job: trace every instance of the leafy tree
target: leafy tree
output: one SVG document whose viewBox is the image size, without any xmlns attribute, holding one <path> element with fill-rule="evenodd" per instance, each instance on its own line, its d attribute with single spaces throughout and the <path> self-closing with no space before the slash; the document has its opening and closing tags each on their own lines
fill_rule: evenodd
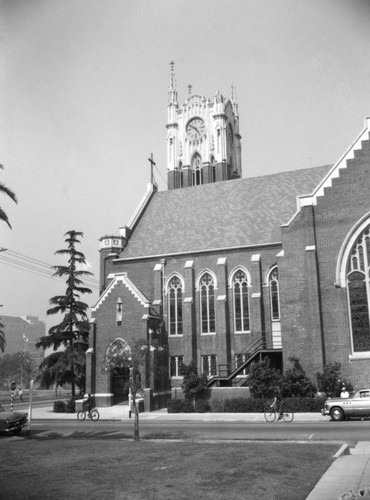
<svg viewBox="0 0 370 500">
<path fill-rule="evenodd" d="M 29 352 L 18 352 L 11 354 L 6 354 L 0 358 L 0 377 L 1 385 L 9 389 L 11 381 L 15 381 L 18 386 L 28 387 L 30 381 L 37 372 L 37 368 Z"/>
<path fill-rule="evenodd" d="M 147 364 L 147 359 L 149 351 L 162 348 L 156 344 L 149 345 L 146 339 L 136 340 L 132 348 L 127 347 L 119 350 L 116 350 L 112 353 L 108 353 L 105 359 L 105 368 L 111 371 L 118 368 L 127 368 L 130 373 L 127 383 L 123 389 L 130 390 L 135 417 L 134 422 L 134 440 L 139 440 L 139 413 L 136 401 L 143 388 L 143 382 L 145 378 L 145 371 Z"/>
<path fill-rule="evenodd" d="M 323 372 L 317 372 L 316 376 L 318 383 L 319 391 L 324 392 L 330 397 L 338 397 L 340 394 L 342 386 L 345 385 L 348 391 L 352 391 L 353 389 L 352 384 L 348 381 L 342 379 L 341 372 L 341 362 L 334 362 L 332 363 L 327 363 L 324 367 Z"/>
<path fill-rule="evenodd" d="M 315 396 L 316 392 L 316 387 L 307 376 L 297 357 L 290 357 L 289 360 L 292 364 L 292 368 L 287 370 L 282 378 L 281 385 L 281 390 L 283 397 L 311 397 Z"/>
<path fill-rule="evenodd" d="M 4 324 L 0 322 L 0 350 L 4 353 L 5 348 L 6 344 L 6 340 L 4 328 Z"/>
<path fill-rule="evenodd" d="M 17 204 L 17 200 L 16 196 L 12 190 L 8 188 L 2 183 L 0 181 L 0 193 L 4 194 L 11 198 Z M 1 220 L 7 223 L 7 224 L 11 229 L 11 226 L 7 216 L 4 210 L 0 207 L 0 220 Z M 4 169 L 3 165 L 0 164 L 0 169 Z"/>
<path fill-rule="evenodd" d="M 181 370 L 183 377 L 182 388 L 186 399 L 193 399 L 193 403 L 195 406 L 195 401 L 196 395 L 202 392 L 207 386 L 207 375 L 204 373 L 198 376 L 197 366 L 193 360 L 189 365 L 183 365 Z"/>
<path fill-rule="evenodd" d="M 43 370 L 51 370 L 50 375 L 45 375 L 45 379 L 52 380 L 58 368 L 62 366 L 68 371 L 71 385 L 72 400 L 75 400 L 75 386 L 80 374 L 80 367 L 76 359 L 87 349 L 89 326 L 87 314 L 88 305 L 80 300 L 80 295 L 93 293 L 90 289 L 85 287 L 81 278 L 93 274 L 81 268 L 87 263 L 84 254 L 76 249 L 76 245 L 80 243 L 83 233 L 72 230 L 65 233 L 65 240 L 67 248 L 56 251 L 55 255 L 68 256 L 68 265 L 53 266 L 54 272 L 53 276 L 65 277 L 67 286 L 65 294 L 52 297 L 49 302 L 53 306 L 47 311 L 47 315 L 64 314 L 62 321 L 49 329 L 49 335 L 41 337 L 36 346 L 44 349 L 52 347 L 55 352 L 62 346 L 66 351 L 64 359 L 69 363 L 61 363 L 58 357 L 54 357 L 44 362 Z"/>
<path fill-rule="evenodd" d="M 49 389 L 55 386 L 56 390 L 58 386 L 70 385 L 74 377 L 75 385 L 76 385 L 80 392 L 84 392 L 85 386 L 85 353 L 87 344 L 80 344 L 80 348 L 73 352 L 69 350 L 57 351 L 52 353 L 43 360 L 39 367 L 39 374 L 37 378 L 40 384 L 41 388 Z M 73 377 L 71 367 L 74 367 Z M 76 342 L 75 347 L 79 346 Z M 71 362 L 71 358 L 73 358 L 73 363 Z"/>
<path fill-rule="evenodd" d="M 281 372 L 271 367 L 270 358 L 266 357 L 260 361 L 252 363 L 248 376 L 250 391 L 254 397 L 264 399 L 271 396 L 275 388 L 281 385 Z"/>
</svg>

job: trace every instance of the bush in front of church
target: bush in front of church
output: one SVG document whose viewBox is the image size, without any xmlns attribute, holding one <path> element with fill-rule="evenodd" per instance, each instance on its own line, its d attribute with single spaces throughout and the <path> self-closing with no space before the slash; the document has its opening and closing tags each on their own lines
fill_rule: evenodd
<svg viewBox="0 0 370 500">
<path fill-rule="evenodd" d="M 64 401 L 58 400 L 59 401 L 55 401 L 53 405 L 53 412 L 58 413 L 65 413 L 66 411 L 66 404 Z"/>
</svg>

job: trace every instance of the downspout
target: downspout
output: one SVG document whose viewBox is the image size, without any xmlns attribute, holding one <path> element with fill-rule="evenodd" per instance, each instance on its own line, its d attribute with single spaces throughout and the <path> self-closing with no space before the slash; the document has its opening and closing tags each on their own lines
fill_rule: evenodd
<svg viewBox="0 0 370 500">
<path fill-rule="evenodd" d="M 315 252 L 315 257 L 317 273 L 317 283 L 318 297 L 319 317 L 321 344 L 322 351 L 323 367 L 324 368 L 326 364 L 326 352 L 324 334 L 324 330 L 322 308 L 322 299 L 320 283 L 320 274 L 318 254 L 317 240 L 316 227 L 315 212 L 315 208 L 313 204 L 312 207 L 313 229 L 314 234 Z"/>
</svg>

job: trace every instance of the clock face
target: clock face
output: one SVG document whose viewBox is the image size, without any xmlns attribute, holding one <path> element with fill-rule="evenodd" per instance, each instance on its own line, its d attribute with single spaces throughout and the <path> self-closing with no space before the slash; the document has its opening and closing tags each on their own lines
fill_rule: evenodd
<svg viewBox="0 0 370 500">
<path fill-rule="evenodd" d="M 204 135 L 205 131 L 205 125 L 204 121 L 200 118 L 192 118 L 188 123 L 186 127 L 186 132 L 189 139 L 194 140 L 194 141 L 199 139 Z"/>
</svg>

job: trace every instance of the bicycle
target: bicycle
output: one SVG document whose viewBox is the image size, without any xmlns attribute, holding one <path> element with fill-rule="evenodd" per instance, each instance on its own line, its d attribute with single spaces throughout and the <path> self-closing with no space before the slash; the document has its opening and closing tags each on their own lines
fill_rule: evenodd
<svg viewBox="0 0 370 500">
<path fill-rule="evenodd" d="M 277 410 L 273 407 L 269 406 L 265 408 L 265 410 L 264 414 L 266 422 L 273 422 L 277 419 L 278 413 L 280 418 L 281 419 L 288 423 L 293 421 L 294 417 L 294 413 L 290 411 L 287 411 L 283 409 L 281 413 L 276 411 Z"/>
<path fill-rule="evenodd" d="M 93 421 L 98 421 L 100 417 L 99 411 L 95 408 L 94 408 L 90 410 L 81 410 L 77 412 L 77 419 L 81 421 L 83 421 L 87 418 L 86 417 L 91 419 Z"/>
</svg>

